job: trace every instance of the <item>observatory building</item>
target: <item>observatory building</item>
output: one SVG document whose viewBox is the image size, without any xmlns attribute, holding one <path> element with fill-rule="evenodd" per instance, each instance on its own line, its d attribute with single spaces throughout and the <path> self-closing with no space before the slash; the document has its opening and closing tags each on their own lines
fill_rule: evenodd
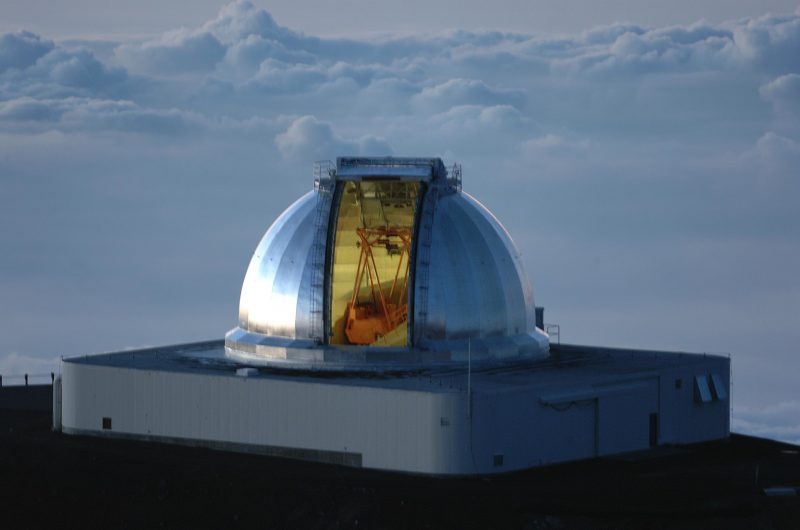
<svg viewBox="0 0 800 530">
<path fill-rule="evenodd" d="M 505 228 L 482 204 L 462 190 L 460 166 L 447 167 L 438 158 L 339 158 L 336 164 L 315 165 L 314 188 L 289 207 L 269 228 L 251 258 L 242 287 L 237 325 L 222 340 L 67 358 L 54 388 L 54 426 L 65 433 L 141 439 L 250 452 L 395 471 L 448 475 L 500 473 L 566 461 L 724 438 L 729 434 L 729 358 L 707 355 L 551 344 L 518 251 Z"/>
</svg>

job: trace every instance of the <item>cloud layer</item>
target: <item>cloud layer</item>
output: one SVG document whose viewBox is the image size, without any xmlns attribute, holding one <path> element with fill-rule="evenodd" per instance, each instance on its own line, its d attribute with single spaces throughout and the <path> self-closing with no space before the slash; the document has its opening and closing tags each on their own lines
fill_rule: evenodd
<svg viewBox="0 0 800 530">
<path fill-rule="evenodd" d="M 521 248 L 536 287 L 537 300 L 563 328 L 569 341 L 728 352 L 744 360 L 760 355 L 785 363 L 800 340 L 800 243 L 800 11 L 708 24 L 653 28 L 619 23 L 559 37 L 495 31 L 458 31 L 325 39 L 288 29 L 247 0 L 224 4 L 215 18 L 195 28 L 180 28 L 146 41 L 69 43 L 24 31 L 0 35 L 0 227 L 0 287 L 0 322 L 0 357 L 13 351 L 32 358 L 220 336 L 234 322 L 242 271 L 261 233 L 292 199 L 309 188 L 311 162 L 344 154 L 437 155 L 463 164 L 465 188 L 498 213 Z M 773 376 L 768 391 L 758 388 L 764 369 L 735 374 L 740 410 L 794 400 L 790 371 Z M 756 413 L 738 417 L 740 428 L 760 433 Z"/>
<path fill-rule="evenodd" d="M 731 430 L 760 437 L 777 439 L 798 445 L 800 445 L 800 401 L 788 401 L 765 407 L 744 407 L 734 412 L 731 423 Z"/>
<path fill-rule="evenodd" d="M 195 29 L 180 28 L 144 42 L 118 43 L 110 63 L 102 62 L 87 48 L 68 48 L 27 31 L 0 36 L 0 99 L 3 103 L 3 121 L 8 128 L 22 124 L 28 130 L 46 129 L 79 128 L 80 124 L 64 108 L 77 103 L 91 129 L 102 123 L 120 131 L 120 121 L 94 119 L 94 110 L 104 113 L 116 103 L 126 105 L 126 117 L 137 111 L 149 117 L 190 113 L 212 119 L 288 118 L 287 125 L 304 116 L 351 130 L 350 138 L 378 135 L 391 145 L 390 131 L 402 139 L 415 130 L 424 130 L 422 144 L 441 152 L 469 152 L 487 136 L 504 135 L 505 155 L 530 150 L 531 141 L 549 134 L 583 143 L 601 126 L 608 133 L 632 132 L 648 135 L 688 126 L 694 113 L 694 125 L 717 134 L 736 99 L 746 115 L 764 111 L 767 102 L 778 115 L 795 107 L 800 56 L 800 15 L 767 15 L 713 26 L 701 23 L 684 27 L 652 28 L 622 24 L 597 28 L 571 37 L 555 38 L 491 31 L 374 37 L 369 40 L 316 38 L 280 26 L 267 12 L 244 0 L 224 5 L 216 18 Z M 288 138 L 288 126 L 272 139 L 282 154 L 296 153 L 276 137 Z M 768 124 L 763 121 L 748 131 L 752 149 Z M 131 132 L 141 132 L 141 124 L 131 118 Z"/>
</svg>

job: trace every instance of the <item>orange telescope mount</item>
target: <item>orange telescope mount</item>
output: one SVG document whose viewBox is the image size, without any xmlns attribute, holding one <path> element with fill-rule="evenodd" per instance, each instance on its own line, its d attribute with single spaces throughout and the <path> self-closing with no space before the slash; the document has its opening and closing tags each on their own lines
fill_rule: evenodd
<svg viewBox="0 0 800 530">
<path fill-rule="evenodd" d="M 356 274 L 352 297 L 347 306 L 345 332 L 350 343 L 362 345 L 372 344 L 407 321 L 407 294 L 411 237 L 411 229 L 404 227 L 379 227 L 377 228 L 360 228 L 356 230 L 359 237 L 360 254 Z M 395 276 L 387 293 L 380 279 L 373 252 L 375 247 L 383 247 L 389 255 L 399 255 Z M 359 300 L 359 294 L 366 278 L 371 295 L 369 300 L 364 302 Z"/>
</svg>

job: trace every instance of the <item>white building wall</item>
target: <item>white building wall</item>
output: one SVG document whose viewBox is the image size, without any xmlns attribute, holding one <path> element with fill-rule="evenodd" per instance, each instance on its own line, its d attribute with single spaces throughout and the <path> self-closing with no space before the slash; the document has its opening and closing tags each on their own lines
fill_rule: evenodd
<svg viewBox="0 0 800 530">
<path fill-rule="evenodd" d="M 426 473 L 458 473 L 460 444 L 452 441 L 463 439 L 463 433 L 457 433 L 458 422 L 442 425 L 458 409 L 464 409 L 463 395 L 456 392 L 422 392 L 342 385 L 334 383 L 207 375 L 130 369 L 65 362 L 62 368 L 63 415 L 62 421 L 64 432 L 138 436 L 247 445 L 327 451 L 361 455 L 363 467 Z M 103 430 L 102 419 L 111 418 L 112 429 Z"/>
<path fill-rule="evenodd" d="M 660 442 L 666 444 L 682 444 L 708 441 L 728 436 L 730 428 L 730 360 L 708 355 L 703 362 L 691 368 L 678 368 L 664 371 L 661 376 L 661 383 L 659 392 L 661 425 Z M 721 378 L 729 396 L 723 400 L 714 400 L 704 403 L 696 401 L 694 389 L 694 377 L 699 376 L 705 377 L 716 374 Z M 680 379 L 680 389 L 675 383 Z"/>
<path fill-rule="evenodd" d="M 729 399 L 700 403 L 694 397 L 693 380 L 696 375 L 720 374 L 727 389 L 729 385 L 728 360 L 709 356 L 703 362 L 664 371 L 619 376 L 614 380 L 605 379 L 599 384 L 558 387 L 557 392 L 539 388 L 524 388 L 488 393 L 476 392 L 473 396 L 473 452 L 478 473 L 488 473 L 526 468 L 566 461 L 645 450 L 651 447 L 651 414 L 656 414 L 655 445 L 686 444 L 724 438 L 729 435 Z M 493 464 L 495 455 L 502 455 L 503 464 L 499 468 Z M 681 388 L 675 389 L 675 382 L 678 378 L 682 380 Z"/>
<path fill-rule="evenodd" d="M 321 379 L 254 377 L 134 369 L 65 361 L 62 367 L 62 423 L 64 432 L 145 438 L 329 461 L 378 469 L 434 474 L 466 474 L 506 472 L 559 462 L 647 449 L 651 443 L 650 414 L 657 414 L 657 444 L 682 444 L 722 438 L 729 434 L 729 400 L 698 403 L 693 392 L 693 377 L 717 372 L 728 386 L 729 377 L 727 359 L 709 358 L 705 362 L 656 372 L 598 378 L 594 384 L 562 381 L 549 387 L 521 384 L 510 386 L 473 384 L 471 412 L 465 391 L 435 387 L 428 391 L 392 389 Z M 111 429 L 103 429 L 102 418 L 111 418 Z M 676 388 L 675 379 L 682 379 L 681 388 Z"/>
</svg>

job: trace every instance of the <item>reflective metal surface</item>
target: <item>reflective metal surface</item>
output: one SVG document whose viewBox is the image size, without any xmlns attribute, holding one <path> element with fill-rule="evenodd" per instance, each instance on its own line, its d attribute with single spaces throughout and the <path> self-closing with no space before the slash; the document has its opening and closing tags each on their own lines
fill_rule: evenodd
<svg viewBox="0 0 800 530">
<path fill-rule="evenodd" d="M 549 352 L 548 335 L 535 327 L 533 294 L 518 251 L 503 225 L 478 201 L 460 190 L 460 179 L 449 178 L 440 159 L 400 159 L 390 167 L 392 175 L 404 164 L 409 165 L 408 174 L 413 177 L 426 168 L 413 168 L 416 160 L 438 170 L 431 172 L 418 219 L 416 250 L 413 254 L 410 349 L 326 345 L 321 330 L 330 326 L 324 321 L 327 286 L 331 269 L 324 256 L 330 255 L 331 233 L 328 227 L 336 174 L 332 172 L 332 181 L 309 192 L 287 209 L 272 225 L 260 243 L 247 270 L 240 301 L 239 326 L 226 335 L 226 354 L 239 360 L 294 367 L 313 365 L 322 369 L 341 369 L 340 365 L 409 367 L 423 363 L 526 359 L 544 358 Z M 339 165 L 348 172 L 339 181 L 350 180 L 359 173 L 358 162 L 368 162 L 370 168 L 363 170 L 372 175 L 380 173 L 372 166 L 392 163 L 392 159 L 339 159 Z"/>
<path fill-rule="evenodd" d="M 502 224 L 479 202 L 467 193 L 450 191 L 439 193 L 433 213 L 428 258 L 421 250 L 416 269 L 415 344 L 419 347 L 434 350 L 449 349 L 483 355 L 489 349 L 496 350 L 495 356 L 534 355 L 546 352 L 546 336 L 535 327 L 533 292 L 523 266 L 519 252 Z M 424 245 L 425 224 L 422 225 L 419 244 Z"/>
<path fill-rule="evenodd" d="M 290 338 L 310 338 L 314 330 L 311 317 L 311 283 L 315 255 L 312 250 L 316 232 L 314 228 L 318 192 L 310 191 L 293 204 L 274 222 L 260 242 L 252 258 L 245 277 L 241 293 L 239 313 L 239 326 L 245 330 L 271 336 Z M 321 299 L 322 288 L 318 292 Z"/>
</svg>

